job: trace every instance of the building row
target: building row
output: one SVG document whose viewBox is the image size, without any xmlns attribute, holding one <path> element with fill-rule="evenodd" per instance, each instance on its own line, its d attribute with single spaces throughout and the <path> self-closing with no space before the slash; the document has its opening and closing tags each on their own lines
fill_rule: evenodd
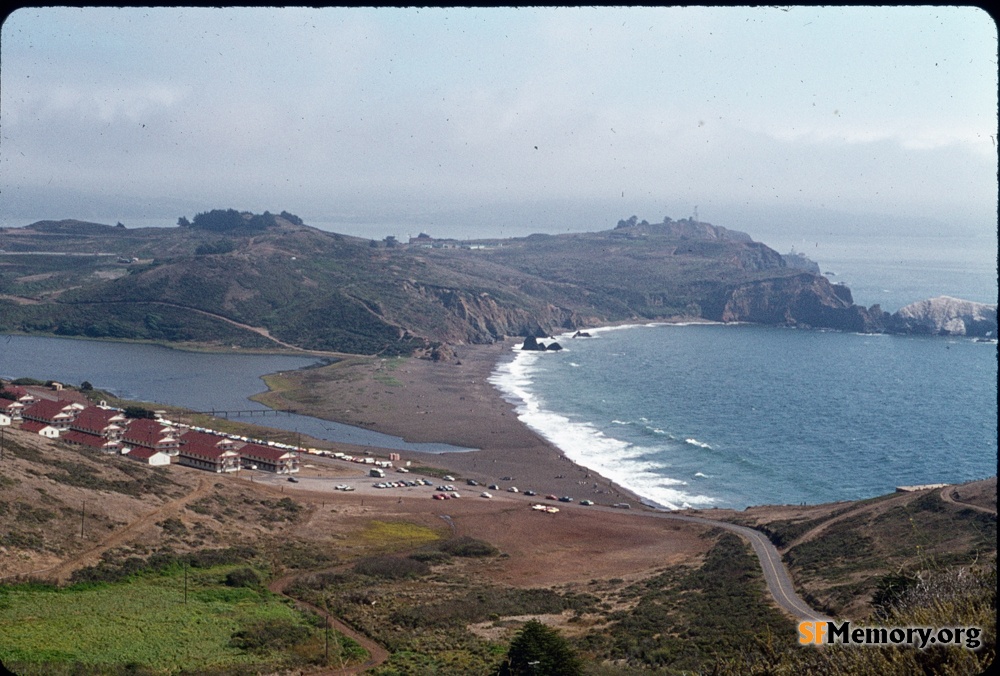
<svg viewBox="0 0 1000 676">
<path fill-rule="evenodd" d="M 9 425 L 46 437 L 104 452 L 120 454 L 149 465 L 162 466 L 174 463 L 220 473 L 236 472 L 242 469 L 255 469 L 289 475 L 299 471 L 299 455 L 297 451 L 250 442 L 243 442 L 223 435 L 192 429 L 160 419 L 129 419 L 120 410 L 63 398 L 42 398 L 23 387 L 7 386 L 4 393 L 16 399 L 0 399 L 0 426 Z"/>
</svg>

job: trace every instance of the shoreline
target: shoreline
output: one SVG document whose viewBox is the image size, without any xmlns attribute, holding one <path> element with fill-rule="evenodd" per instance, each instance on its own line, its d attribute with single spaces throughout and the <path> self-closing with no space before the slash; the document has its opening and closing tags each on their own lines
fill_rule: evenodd
<svg viewBox="0 0 1000 676">
<path fill-rule="evenodd" d="M 514 357 L 514 347 L 524 339 L 509 339 L 491 345 L 456 346 L 454 360 L 439 363 L 417 358 L 359 358 L 310 369 L 277 373 L 264 377 L 270 392 L 256 400 L 272 407 L 294 407 L 299 413 L 396 436 L 412 443 L 443 443 L 473 450 L 458 452 L 431 453 L 391 450 L 414 467 L 429 466 L 455 475 L 461 480 L 473 479 L 484 486 L 496 483 L 502 491 L 512 486 L 539 493 L 573 497 L 575 501 L 589 499 L 599 504 L 629 503 L 634 507 L 652 507 L 649 501 L 598 473 L 569 459 L 562 450 L 520 421 L 514 405 L 489 380 L 501 363 Z"/>
</svg>

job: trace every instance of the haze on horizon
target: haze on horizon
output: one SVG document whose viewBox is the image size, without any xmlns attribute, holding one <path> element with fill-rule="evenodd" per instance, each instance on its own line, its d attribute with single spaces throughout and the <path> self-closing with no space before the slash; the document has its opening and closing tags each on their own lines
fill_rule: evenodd
<svg viewBox="0 0 1000 676">
<path fill-rule="evenodd" d="M 340 231 L 374 237 L 424 225 L 436 236 L 469 237 L 603 229 L 631 213 L 650 220 L 691 216 L 739 230 L 764 222 L 793 240 L 801 230 L 887 228 L 916 234 L 972 236 L 995 247 L 997 219 L 997 29 L 990 15 L 975 7 L 266 8 L 21 8 L 7 17 L 0 34 L 0 224 L 27 224 L 26 218 L 118 218 L 168 219 L 214 208 L 291 211 L 312 222 L 342 223 Z M 359 232 L 375 222 L 381 233 Z"/>
</svg>

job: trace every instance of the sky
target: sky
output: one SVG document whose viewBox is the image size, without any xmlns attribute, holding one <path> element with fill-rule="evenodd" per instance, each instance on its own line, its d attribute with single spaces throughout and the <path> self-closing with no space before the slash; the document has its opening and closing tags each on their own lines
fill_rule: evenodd
<svg viewBox="0 0 1000 676">
<path fill-rule="evenodd" d="M 605 229 L 634 213 L 651 221 L 692 216 L 737 230 L 750 215 L 784 224 L 830 222 L 829 214 L 851 214 L 860 228 L 872 214 L 905 228 L 996 234 L 997 205 L 997 28 L 989 15 L 976 7 L 675 7 L 421 8 L 22 8 L 7 16 L 0 34 L 0 224 L 31 218 L 130 217 L 170 220 L 215 208 L 296 212 L 308 222 L 340 222 L 344 233 L 364 222 L 402 229 L 428 222 L 448 236 L 502 236 L 523 227 L 538 231 Z"/>
</svg>

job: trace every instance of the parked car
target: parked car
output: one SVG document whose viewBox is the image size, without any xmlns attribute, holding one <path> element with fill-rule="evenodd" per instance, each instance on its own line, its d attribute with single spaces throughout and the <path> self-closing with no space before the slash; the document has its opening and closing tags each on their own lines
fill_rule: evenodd
<svg viewBox="0 0 1000 676">
<path fill-rule="evenodd" d="M 293 477 L 288 477 L 287 481 L 294 483 L 298 483 L 299 481 L 297 478 Z"/>
<path fill-rule="evenodd" d="M 545 498 L 549 500 L 555 500 L 559 499 L 558 497 L 553 494 L 550 494 L 545 496 Z"/>
<path fill-rule="evenodd" d="M 455 479 L 453 476 L 449 475 L 445 475 L 443 478 L 444 481 L 449 481 L 447 482 L 455 481 Z"/>
<path fill-rule="evenodd" d="M 500 490 L 499 486 L 496 484 L 492 484 L 487 487 L 491 490 Z"/>
<path fill-rule="evenodd" d="M 477 481 L 473 479 L 468 479 L 467 481 L 467 485 L 472 486 L 477 486 L 479 485 Z"/>
<path fill-rule="evenodd" d="M 493 497 L 491 493 L 485 491 L 481 493 L 480 496 L 484 498 L 488 498 L 488 499 Z"/>
<path fill-rule="evenodd" d="M 517 493 L 519 492 L 517 488 L 517 487 L 512 486 L 507 489 L 509 491 L 507 492 Z"/>
<path fill-rule="evenodd" d="M 563 496 L 558 498 L 559 502 L 564 502 L 566 503 L 573 502 L 573 498 L 568 496 Z"/>
<path fill-rule="evenodd" d="M 512 481 L 513 479 L 513 477 L 507 476 L 503 477 L 502 476 L 500 480 L 505 481 Z"/>
<path fill-rule="evenodd" d="M 586 499 L 581 501 L 580 502 L 581 505 L 589 506 L 594 505 L 594 502 L 588 499 Z"/>
<path fill-rule="evenodd" d="M 534 491 L 532 490 L 528 490 L 524 492 L 524 495 L 529 496 L 535 496 L 538 494 Z"/>
</svg>

